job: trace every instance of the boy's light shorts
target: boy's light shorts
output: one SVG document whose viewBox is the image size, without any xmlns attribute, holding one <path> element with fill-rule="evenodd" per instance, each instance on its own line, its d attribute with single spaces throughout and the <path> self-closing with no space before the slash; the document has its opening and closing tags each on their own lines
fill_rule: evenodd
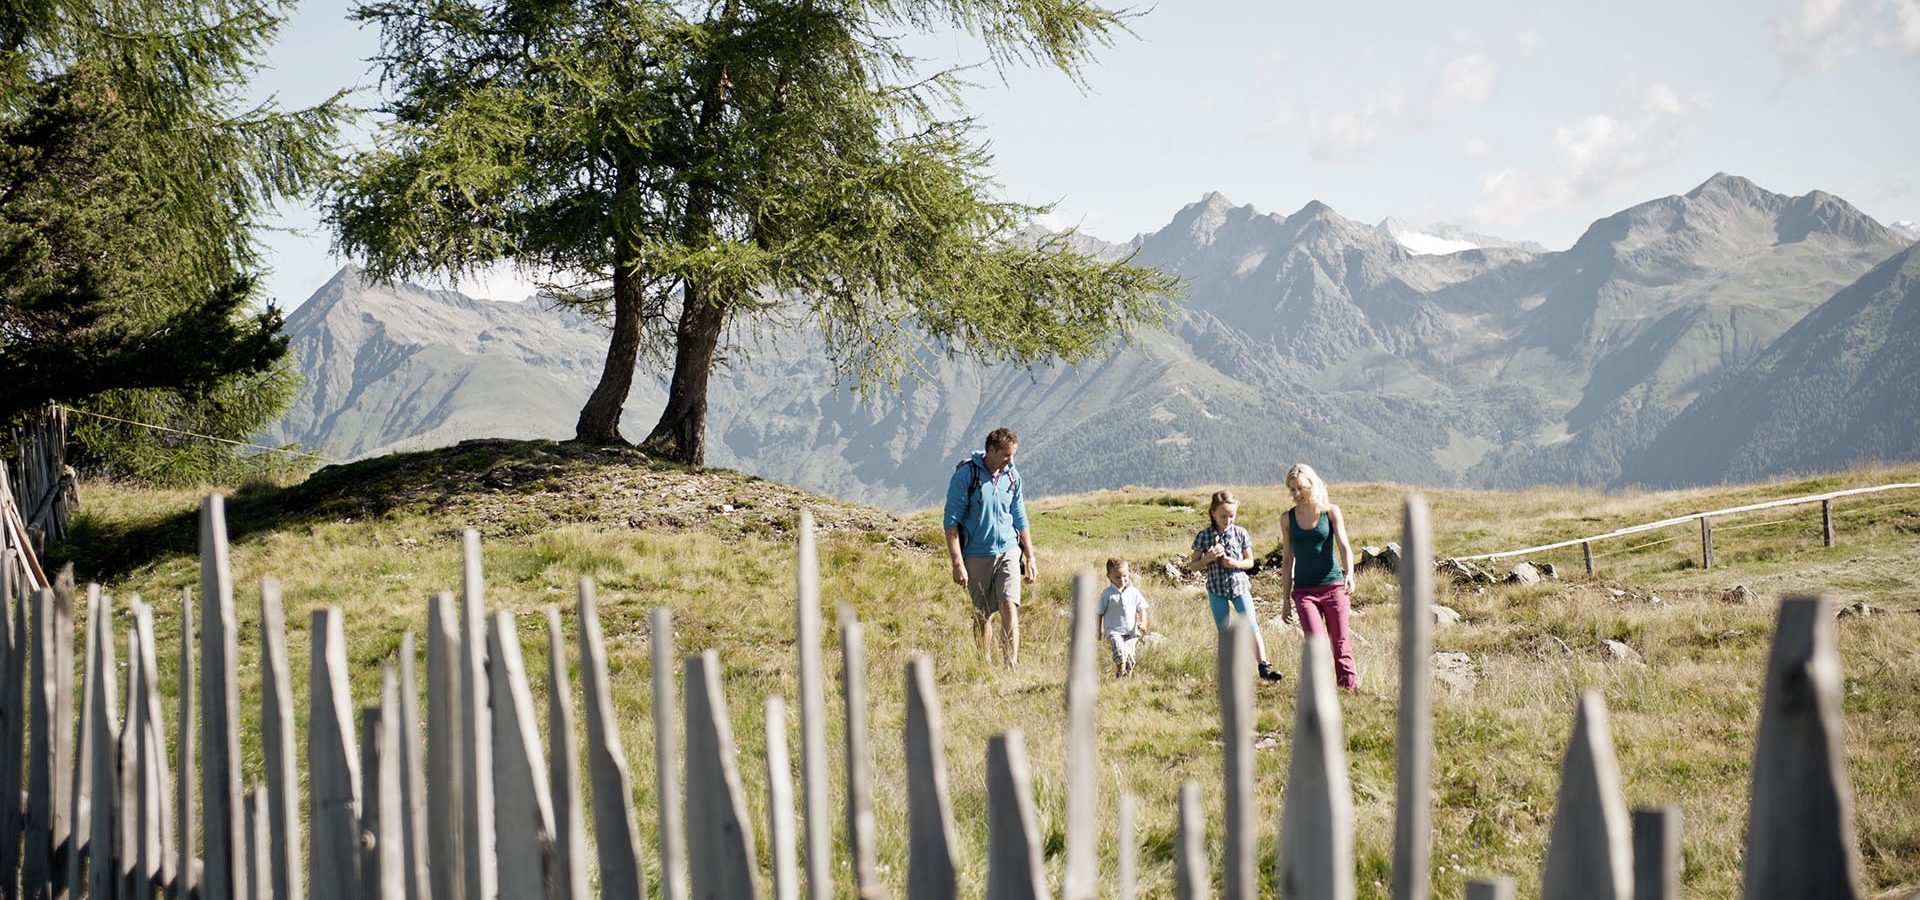
<svg viewBox="0 0 1920 900">
<path fill-rule="evenodd" d="M 997 556 L 987 557 L 964 557 L 963 562 L 968 578 L 967 587 L 976 616 L 983 619 L 997 613 L 1004 604 L 1020 605 L 1021 551 L 1017 547 Z"/>
<path fill-rule="evenodd" d="M 1138 640 L 1139 636 L 1137 630 L 1128 632 L 1109 632 L 1107 636 L 1109 641 L 1113 661 L 1117 663 L 1131 663 L 1136 659 Z"/>
</svg>

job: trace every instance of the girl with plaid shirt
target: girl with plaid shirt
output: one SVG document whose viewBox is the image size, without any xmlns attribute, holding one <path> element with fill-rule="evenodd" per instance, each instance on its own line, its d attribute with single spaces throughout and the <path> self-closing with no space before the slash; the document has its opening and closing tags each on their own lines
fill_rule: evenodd
<svg viewBox="0 0 1920 900">
<path fill-rule="evenodd" d="M 1249 531 L 1233 523 L 1237 514 L 1237 500 L 1230 491 L 1223 490 L 1213 493 L 1209 508 L 1209 526 L 1196 534 L 1186 567 L 1190 570 L 1205 564 L 1210 605 L 1217 626 L 1224 631 L 1230 612 L 1237 611 L 1245 620 L 1250 629 L 1259 661 L 1259 678 L 1276 682 L 1282 676 L 1270 665 L 1257 619 L 1254 614 L 1248 572 L 1254 565 Z"/>
</svg>

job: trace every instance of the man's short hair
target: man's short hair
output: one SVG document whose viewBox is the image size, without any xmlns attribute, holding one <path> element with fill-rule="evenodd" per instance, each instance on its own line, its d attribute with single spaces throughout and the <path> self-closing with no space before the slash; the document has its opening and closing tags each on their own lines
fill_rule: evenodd
<svg viewBox="0 0 1920 900">
<path fill-rule="evenodd" d="M 1010 428 L 1002 427 L 994 430 L 987 435 L 985 442 L 985 449 L 989 450 L 1000 449 L 1005 449 L 1019 442 L 1019 436 Z"/>
<path fill-rule="evenodd" d="M 1108 558 L 1106 562 L 1106 572 L 1111 573 L 1123 567 L 1128 565 L 1128 560 L 1120 556 L 1114 556 Z"/>
</svg>

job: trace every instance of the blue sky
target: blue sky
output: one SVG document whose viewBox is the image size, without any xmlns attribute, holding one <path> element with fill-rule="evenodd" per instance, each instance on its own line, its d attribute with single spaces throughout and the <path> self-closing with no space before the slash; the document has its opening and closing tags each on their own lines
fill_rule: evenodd
<svg viewBox="0 0 1920 900">
<path fill-rule="evenodd" d="M 1083 91 L 1052 70 L 976 70 L 968 100 L 993 148 L 995 174 L 1009 198 L 1059 204 L 1050 220 L 1116 241 L 1156 228 L 1210 190 L 1269 212 L 1289 213 L 1316 198 L 1357 221 L 1376 222 L 1386 216 L 1457 223 L 1500 236 L 1564 248 L 1593 220 L 1643 200 L 1685 191 L 1719 170 L 1743 175 L 1778 193 L 1829 190 L 1883 222 L 1920 217 L 1920 0 L 1618 0 L 1602 3 L 1483 2 L 1330 4 L 1242 0 L 1161 0 L 1086 71 Z M 339 86 L 363 87 L 362 106 L 374 101 L 376 34 L 346 20 L 347 3 L 309 0 L 296 9 L 254 87 L 290 106 L 314 102 Z M 289 208 L 263 240 L 269 249 L 268 293 L 286 307 L 300 303 L 341 265 L 311 209 Z M 929 60 L 976 63 L 984 54 L 962 35 L 942 34 L 915 41 Z M 527 287 L 505 271 L 461 286 L 469 294 L 519 300 Z"/>
</svg>

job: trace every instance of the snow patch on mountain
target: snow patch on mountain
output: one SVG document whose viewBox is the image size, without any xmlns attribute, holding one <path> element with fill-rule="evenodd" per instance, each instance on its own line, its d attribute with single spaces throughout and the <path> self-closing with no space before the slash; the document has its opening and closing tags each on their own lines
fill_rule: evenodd
<svg viewBox="0 0 1920 900">
<path fill-rule="evenodd" d="M 1897 220 L 1889 223 L 1889 228 L 1908 241 L 1920 241 L 1920 222 L 1905 220 Z"/>
</svg>

